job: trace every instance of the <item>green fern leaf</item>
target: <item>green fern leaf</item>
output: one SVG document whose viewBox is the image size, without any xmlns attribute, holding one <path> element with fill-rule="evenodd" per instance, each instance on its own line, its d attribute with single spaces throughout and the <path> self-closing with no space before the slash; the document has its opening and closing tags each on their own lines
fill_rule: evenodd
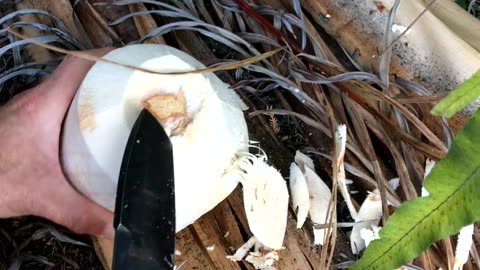
<svg viewBox="0 0 480 270">
<path fill-rule="evenodd" d="M 397 209 L 380 232 L 380 239 L 372 241 L 365 251 L 361 259 L 354 264 L 350 269 L 395 269 L 412 260 L 428 249 L 431 244 L 459 232 L 462 227 L 471 224 L 480 219 L 480 110 L 470 120 L 463 130 L 456 138 L 447 156 L 437 164 L 426 179 L 424 185 L 430 195 L 407 202 Z"/>
<path fill-rule="evenodd" d="M 433 115 L 440 116 L 440 115 L 449 118 L 462 110 L 468 105 L 480 97 L 480 71 L 477 71 L 473 76 L 473 77 L 461 84 L 456 90 L 452 92 L 445 98 L 439 103 L 435 106 L 431 112 Z"/>
</svg>

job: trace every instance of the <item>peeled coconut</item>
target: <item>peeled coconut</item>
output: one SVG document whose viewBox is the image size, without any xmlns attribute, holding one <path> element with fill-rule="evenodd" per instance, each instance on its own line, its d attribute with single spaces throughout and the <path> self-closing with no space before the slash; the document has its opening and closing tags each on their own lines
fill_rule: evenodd
<svg viewBox="0 0 480 270">
<path fill-rule="evenodd" d="M 147 108 L 161 124 L 169 136 L 173 146 L 174 158 L 176 225 L 177 232 L 191 224 L 222 201 L 241 183 L 244 187 L 245 205 L 257 205 L 255 209 L 248 211 L 260 211 L 262 215 L 249 212 L 247 216 L 252 232 L 262 244 L 271 248 L 281 248 L 286 226 L 288 203 L 288 192 L 285 182 L 277 170 L 266 164 L 265 156 L 255 156 L 249 153 L 249 135 L 243 112 L 247 107 L 230 87 L 212 73 L 175 75 L 154 74 L 98 61 L 88 73 L 75 96 L 67 115 L 63 129 L 62 146 L 62 165 L 67 177 L 80 192 L 101 206 L 114 212 L 117 183 L 125 147 L 133 125 L 142 109 Z M 123 47 L 109 53 L 103 58 L 120 63 L 164 73 L 191 71 L 206 68 L 198 60 L 176 49 L 165 45 L 142 44 Z M 249 200 L 260 199 L 250 195 L 258 188 L 262 189 L 262 205 Z M 263 205 L 275 208 L 268 211 L 262 210 Z M 272 186 L 272 193 L 267 189 Z"/>
</svg>

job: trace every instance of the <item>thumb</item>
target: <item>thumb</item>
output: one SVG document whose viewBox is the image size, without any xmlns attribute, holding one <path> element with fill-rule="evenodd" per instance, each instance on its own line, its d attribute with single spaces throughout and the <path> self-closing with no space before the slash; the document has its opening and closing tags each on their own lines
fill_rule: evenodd
<svg viewBox="0 0 480 270">
<path fill-rule="evenodd" d="M 45 98 L 46 107 L 52 109 L 58 110 L 58 113 L 54 113 L 53 115 L 60 115 L 63 119 L 63 116 L 81 84 L 88 72 L 94 64 L 94 62 L 73 56 L 66 56 L 50 77 L 44 82 L 43 82 L 39 88 L 39 94 Z M 112 48 L 102 48 L 88 51 L 83 52 L 97 57 L 102 57 L 114 49 Z"/>
<path fill-rule="evenodd" d="M 50 190 L 49 195 L 43 197 L 45 204 L 40 216 L 42 216 L 56 223 L 65 227 L 78 234 L 86 234 L 98 236 L 110 239 L 114 239 L 113 217 L 113 213 L 93 202 L 80 194 L 71 187 L 65 179 L 60 185 L 55 187 L 55 190 Z"/>
</svg>

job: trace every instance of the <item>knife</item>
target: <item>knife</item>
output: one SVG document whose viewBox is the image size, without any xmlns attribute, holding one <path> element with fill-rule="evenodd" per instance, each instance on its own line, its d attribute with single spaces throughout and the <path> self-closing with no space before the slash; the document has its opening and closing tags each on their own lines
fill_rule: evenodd
<svg viewBox="0 0 480 270">
<path fill-rule="evenodd" d="M 125 150 L 120 171 L 114 215 L 115 236 L 112 266 L 113 270 L 131 270 L 135 269 L 150 270 L 167 270 L 174 269 L 175 231 L 175 205 L 174 182 L 173 152 L 170 140 L 160 123 L 144 108 L 137 119 L 130 134 Z"/>
</svg>

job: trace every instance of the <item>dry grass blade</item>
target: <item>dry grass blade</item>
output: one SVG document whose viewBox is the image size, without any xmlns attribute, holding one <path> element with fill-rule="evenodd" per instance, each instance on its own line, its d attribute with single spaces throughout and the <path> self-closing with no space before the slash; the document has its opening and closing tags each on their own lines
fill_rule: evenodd
<svg viewBox="0 0 480 270">
<path fill-rule="evenodd" d="M 441 151 L 445 154 L 449 150 L 445 145 L 428 127 L 411 112 L 408 110 L 397 101 L 389 96 L 377 91 L 373 90 L 368 90 L 368 94 L 384 100 L 390 104 L 394 106 L 394 108 L 398 110 L 403 116 L 415 126 Z"/>
<path fill-rule="evenodd" d="M 345 148 L 346 144 L 341 140 L 346 140 L 346 133 L 342 139 L 337 134 L 339 125 L 336 120 L 330 103 L 323 92 L 317 91 L 315 93 L 320 103 L 324 106 L 330 129 L 330 135 L 333 140 L 333 158 L 334 162 L 332 162 L 332 196 L 327 209 L 326 224 L 329 224 L 325 234 L 326 236 L 325 243 L 321 251 L 320 263 L 320 267 L 324 269 L 329 269 L 333 261 L 333 257 L 337 241 L 337 225 L 336 227 L 337 219 L 337 200 L 338 202 L 337 192 L 341 179 L 345 174 L 344 170 L 338 166 L 343 164 L 343 158 L 345 154 Z"/>
<path fill-rule="evenodd" d="M 164 73 L 152 70 L 141 68 L 136 67 L 125 64 L 119 63 L 102 58 L 97 57 L 87 53 L 79 51 L 70 51 L 57 47 L 41 43 L 42 42 L 37 41 L 37 38 L 28 38 L 17 32 L 10 29 L 8 31 L 16 36 L 24 39 L 25 43 L 29 42 L 48 49 L 68 55 L 70 55 L 90 61 L 107 63 L 109 64 L 147 73 L 161 75 L 179 75 L 202 74 L 210 73 L 219 71 L 234 70 L 264 60 L 281 51 L 283 49 L 278 49 L 256 56 L 243 60 L 238 61 L 220 66 L 212 68 L 198 69 L 200 70 L 181 72 L 172 72 Z M 39 38 L 39 40 L 44 42 L 52 40 L 54 41 L 58 39 L 53 37 L 48 39 L 43 39 Z M 5 50 L 3 47 L 0 51 Z"/>
<path fill-rule="evenodd" d="M 338 179 L 337 180 L 337 184 L 339 185 L 340 191 L 346 203 L 352 217 L 355 219 L 357 215 L 357 210 L 353 204 L 348 190 L 346 181 L 344 160 L 346 147 L 347 136 L 346 125 L 339 125 L 336 130 L 335 135 L 335 146 L 336 166 L 338 171 L 337 175 Z"/>
<path fill-rule="evenodd" d="M 387 193 L 387 188 L 388 184 L 378 160 L 373 146 L 372 141 L 368 132 L 367 126 L 363 117 L 358 110 L 358 105 L 351 103 L 350 102 L 350 106 L 346 106 L 353 123 L 353 126 L 356 131 L 356 135 L 360 136 L 359 139 L 362 143 L 363 148 L 367 156 L 370 160 L 372 162 L 374 173 L 375 178 L 377 182 L 379 191 L 381 196 L 383 213 L 382 218 L 384 224 L 388 218 Z M 394 206 L 398 207 L 399 203 Z"/>
<path fill-rule="evenodd" d="M 345 170 L 353 175 L 365 180 L 371 184 L 372 186 L 376 186 L 376 181 L 372 178 L 368 174 L 357 168 L 347 162 L 344 162 Z M 312 149 L 311 148 L 307 148 L 306 147 L 305 152 L 314 154 L 319 155 L 331 161 L 333 161 L 333 160 L 332 156 Z"/>
</svg>

